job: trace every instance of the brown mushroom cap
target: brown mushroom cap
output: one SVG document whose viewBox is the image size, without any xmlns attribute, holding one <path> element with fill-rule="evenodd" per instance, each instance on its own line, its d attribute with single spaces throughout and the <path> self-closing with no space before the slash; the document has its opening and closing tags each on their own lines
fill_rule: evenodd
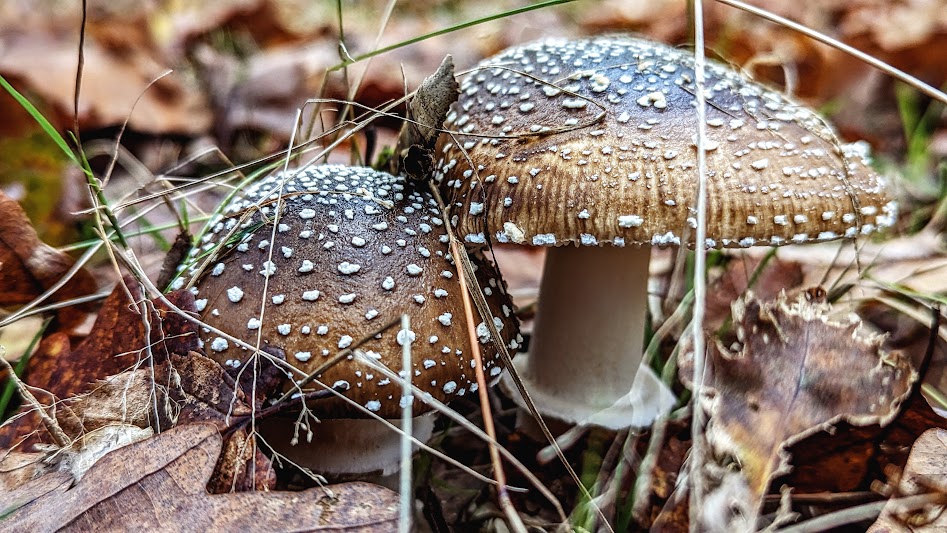
<svg viewBox="0 0 947 533">
<path fill-rule="evenodd" d="M 458 232 L 468 243 L 482 243 L 488 238 L 536 245 L 593 244 L 680 244 L 684 234 L 692 246 L 696 204 L 696 139 L 694 61 L 691 52 L 632 37 L 616 36 L 571 41 L 552 39 L 512 48 L 483 62 L 461 82 L 461 95 L 444 125 L 459 134 L 440 136 L 438 174 L 456 205 Z M 834 131 L 811 109 L 714 61 L 706 67 L 708 202 L 708 247 L 777 245 L 851 237 L 893 224 L 898 206 L 886 194 L 884 180 L 869 169 L 862 149 L 840 143 Z"/>
<path fill-rule="evenodd" d="M 197 249 L 193 250 L 187 276 L 195 282 L 201 318 L 209 325 L 253 345 L 262 331 L 261 349 L 273 354 L 283 354 L 289 363 L 307 374 L 328 358 L 405 312 L 412 317 L 413 382 L 442 402 L 476 391 L 477 387 L 455 267 L 449 257 L 447 236 L 436 203 L 430 194 L 399 177 L 369 169 L 338 166 L 308 166 L 288 176 L 276 173 L 233 198 L 211 222 Z M 327 385 L 348 384 L 347 396 L 380 416 L 391 419 L 400 415 L 401 386 L 351 358 L 326 371 L 319 379 Z M 521 340 L 511 303 L 493 266 L 479 259 L 477 273 L 505 343 L 514 352 Z M 201 335 L 207 354 L 235 373 L 253 352 L 207 330 Z M 395 327 L 362 345 L 362 350 L 393 370 L 400 371 L 403 336 Z M 486 377 L 494 380 L 503 370 L 484 323 L 478 329 Z M 329 399 L 310 406 L 319 417 L 362 417 L 341 400 Z M 416 415 L 427 409 L 421 401 L 415 401 Z M 282 208 L 277 216 L 275 208 L 282 194 Z M 264 295 L 264 281 L 269 276 L 269 286 Z M 265 299 L 265 310 L 261 322 L 260 309 Z"/>
</svg>

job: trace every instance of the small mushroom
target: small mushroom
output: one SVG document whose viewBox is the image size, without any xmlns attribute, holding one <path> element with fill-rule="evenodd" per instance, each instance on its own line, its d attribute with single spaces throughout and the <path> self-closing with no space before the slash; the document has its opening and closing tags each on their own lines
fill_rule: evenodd
<svg viewBox="0 0 947 533">
<path fill-rule="evenodd" d="M 614 36 L 579 40 L 553 39 L 515 47 L 484 61 L 461 81 L 461 96 L 444 124 L 455 135 L 442 134 L 437 147 L 437 178 L 451 201 L 457 234 L 473 247 L 491 240 L 549 247 L 541 288 L 537 320 L 530 353 L 515 364 L 542 413 L 567 421 L 616 428 L 646 425 L 673 405 L 674 397 L 647 366 L 641 366 L 650 247 L 694 245 L 692 228 L 696 227 L 697 164 L 694 60 L 689 52 L 638 38 Z M 871 171 L 861 145 L 841 145 L 834 131 L 812 110 L 724 65 L 710 61 L 706 68 L 708 201 L 706 243 L 709 248 L 799 244 L 863 235 L 893 224 L 898 206 L 886 193 L 884 180 Z"/>
<path fill-rule="evenodd" d="M 299 380 L 332 356 L 378 330 L 383 324 L 405 313 L 411 316 L 412 329 L 406 333 L 393 327 L 359 346 L 364 354 L 395 371 L 401 371 L 402 344 L 411 342 L 413 362 L 411 382 L 442 403 L 478 391 L 455 266 L 450 256 L 445 225 L 432 194 L 405 179 L 369 169 L 340 166 L 310 166 L 293 172 L 270 176 L 235 196 L 210 222 L 185 272 L 193 284 L 202 321 L 251 345 L 271 354 L 284 354 L 287 362 L 298 370 L 291 378 Z M 280 419 L 263 433 L 280 452 L 317 471 L 329 474 L 364 472 L 397 468 L 399 435 L 341 399 L 335 397 L 307 402 L 310 410 L 326 424 L 313 424 L 312 446 L 288 447 L 293 422 Z M 386 419 L 398 419 L 403 408 L 413 409 L 417 417 L 430 408 L 417 399 L 402 399 L 402 386 L 351 356 L 317 377 L 323 384 L 335 388 L 369 412 Z M 494 267 L 480 256 L 474 256 L 479 281 L 485 289 L 495 324 L 512 353 L 521 342 L 511 303 Z M 206 329 L 201 338 L 208 354 L 237 376 L 254 352 Z M 485 376 L 496 381 L 503 368 L 484 323 L 479 330 Z M 430 418 L 418 422 L 430 435 Z M 241 379 L 253 379 L 248 371 Z"/>
</svg>

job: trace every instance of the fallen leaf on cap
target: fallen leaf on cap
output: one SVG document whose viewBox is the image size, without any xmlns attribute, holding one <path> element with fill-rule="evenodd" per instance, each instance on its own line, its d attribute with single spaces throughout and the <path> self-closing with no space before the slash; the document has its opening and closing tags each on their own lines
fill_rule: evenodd
<svg viewBox="0 0 947 533">
<path fill-rule="evenodd" d="M 763 303 L 750 294 L 734 303 L 733 314 L 738 342 L 728 348 L 717 342 L 709 351 L 713 376 L 701 394 L 701 404 L 709 413 L 706 435 L 710 460 L 701 471 L 706 489 L 701 517 L 702 527 L 721 527 L 739 530 L 755 527 L 760 503 L 773 477 L 789 470 L 786 447 L 807 436 L 833 427 L 842 421 L 858 426 L 889 423 L 897 414 L 917 375 L 901 353 L 882 350 L 883 337 L 862 332 L 859 319 L 839 323 L 829 320 L 830 306 L 810 296 L 815 293 L 803 293 L 793 302 L 784 296 Z"/>
<path fill-rule="evenodd" d="M 939 492 L 947 498 L 947 430 L 939 428 L 929 430 L 922 434 L 914 444 L 898 485 L 899 495 L 911 495 L 932 492 Z M 902 512 L 897 503 L 889 500 L 877 521 L 868 529 L 869 533 L 891 533 L 904 531 L 923 532 L 947 531 L 947 514 L 943 505 L 934 505 L 915 512 Z"/>
<path fill-rule="evenodd" d="M 30 302 L 60 281 L 75 263 L 71 257 L 47 245 L 41 241 L 26 215 L 17 202 L 0 192 L 0 307 L 19 306 Z M 43 303 L 49 304 L 91 294 L 96 290 L 96 283 L 87 271 L 81 269 Z M 80 306 L 62 308 L 58 313 L 59 326 L 67 332 L 85 319 L 86 310 Z"/>
<path fill-rule="evenodd" d="M 47 475 L 28 482 L 3 498 L 2 503 L 14 503 L 14 508 L 7 507 L 0 525 L 9 531 L 80 531 L 97 530 L 120 531 L 132 530 L 191 531 L 289 530 L 296 531 L 393 531 L 397 529 L 398 495 L 388 489 L 365 483 L 349 483 L 297 492 L 265 492 L 212 495 L 204 489 L 221 449 L 222 440 L 216 428 L 208 425 L 185 425 L 110 452 L 76 482 L 61 473 Z"/>
</svg>

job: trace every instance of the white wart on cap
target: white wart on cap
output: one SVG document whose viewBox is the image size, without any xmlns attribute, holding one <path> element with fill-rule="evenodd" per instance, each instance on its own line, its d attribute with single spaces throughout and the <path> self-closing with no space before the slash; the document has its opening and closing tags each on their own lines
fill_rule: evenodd
<svg viewBox="0 0 947 533">
<path fill-rule="evenodd" d="M 286 360 L 306 374 L 332 356 L 405 312 L 412 317 L 412 332 L 407 336 L 393 329 L 363 344 L 361 350 L 397 372 L 401 367 L 401 343 L 412 342 L 413 382 L 442 402 L 476 392 L 477 387 L 455 268 L 449 257 L 445 226 L 433 197 L 398 177 L 368 169 L 339 166 L 309 166 L 287 177 L 281 173 L 262 180 L 231 200 L 212 221 L 192 255 L 189 276 L 196 276 L 197 299 L 203 321 L 254 346 L 262 331 L 262 350 L 284 354 Z M 352 359 L 339 363 L 319 377 L 323 383 L 347 388 L 346 395 L 368 410 L 385 418 L 398 418 L 401 412 L 401 386 Z M 505 343 L 514 353 L 521 340 L 510 301 L 494 268 L 483 259 L 476 270 Z M 252 352 L 206 330 L 202 337 L 207 354 L 236 373 Z M 328 418 L 356 418 L 366 416 L 340 400 L 329 399 L 309 403 L 316 416 Z M 502 370 L 484 324 L 479 329 L 485 376 L 495 379 Z M 414 401 L 415 415 L 428 409 L 422 402 Z M 278 216 L 274 207 L 282 194 L 282 208 Z M 265 298 L 266 308 L 261 322 L 260 307 Z M 270 278 L 267 294 L 263 292 L 265 278 Z"/>
</svg>

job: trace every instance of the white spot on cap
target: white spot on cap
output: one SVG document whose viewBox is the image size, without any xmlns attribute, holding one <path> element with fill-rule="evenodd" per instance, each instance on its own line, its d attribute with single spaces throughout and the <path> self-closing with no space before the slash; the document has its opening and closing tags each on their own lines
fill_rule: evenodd
<svg viewBox="0 0 947 533">
<path fill-rule="evenodd" d="M 305 208 L 301 210 L 300 209 L 299 216 L 300 218 L 305 219 L 310 219 L 314 218 L 316 214 L 315 210 L 314 210 L 310 208 Z"/>
<path fill-rule="evenodd" d="M 244 291 L 238 287 L 235 286 L 230 288 L 226 291 L 229 300 L 234 303 L 240 302 L 244 295 Z"/>
<path fill-rule="evenodd" d="M 448 312 L 446 312 L 439 316 L 438 317 L 437 319 L 442 325 L 447 326 L 451 326 L 452 314 Z"/>
<path fill-rule="evenodd" d="M 320 291 L 316 290 L 312 290 L 308 291 L 304 291 L 302 298 L 305 301 L 316 301 L 320 295 Z"/>
<path fill-rule="evenodd" d="M 370 411 L 376 412 L 380 410 L 381 405 L 380 401 L 376 400 L 371 400 L 367 402 L 366 401 L 365 407 Z"/>
<path fill-rule="evenodd" d="M 513 222 L 508 221 L 503 223 L 503 234 L 511 241 L 519 244 L 523 243 L 525 239 L 525 235 L 523 231 Z"/>
<path fill-rule="evenodd" d="M 224 263 L 216 263 L 211 272 L 212 277 L 213 276 L 217 276 L 221 275 L 224 271 L 225 267 Z"/>
<path fill-rule="evenodd" d="M 548 246 L 555 245 L 556 241 L 555 234 L 549 233 L 545 234 L 539 234 L 534 236 L 532 240 L 533 245 L 538 246 Z"/>
<path fill-rule="evenodd" d="M 387 276 L 382 282 L 382 287 L 383 289 L 388 291 L 392 290 L 395 286 L 395 282 L 393 278 L 391 276 Z"/>
<path fill-rule="evenodd" d="M 449 381 L 443 385 L 443 391 L 447 394 L 451 394 L 455 392 L 457 388 L 457 384 L 453 381 Z"/>
<path fill-rule="evenodd" d="M 346 275 L 350 275 L 355 273 L 359 271 L 361 267 L 357 264 L 351 263 L 344 261 L 337 266 L 338 270 L 341 274 Z"/>
<path fill-rule="evenodd" d="M 354 339 L 348 335 L 343 335 L 340 339 L 338 343 L 338 348 L 343 349 L 347 348 L 352 344 Z"/>
<path fill-rule="evenodd" d="M 625 228 L 640 227 L 643 223 L 643 217 L 636 215 L 623 215 L 618 217 L 618 222 L 620 227 Z"/>
<path fill-rule="evenodd" d="M 416 338 L 416 334 L 411 330 L 406 330 L 402 329 L 397 332 L 396 338 L 396 342 L 402 346 L 408 343 L 408 344 L 413 343 Z"/>
<path fill-rule="evenodd" d="M 254 317 L 253 317 L 248 320 L 247 327 L 247 329 L 251 330 L 255 330 L 260 328 L 261 324 L 261 322 L 258 318 Z"/>
<path fill-rule="evenodd" d="M 355 293 L 342 294 L 344 295 L 339 296 L 338 301 L 343 304 L 348 304 L 353 303 L 357 296 Z"/>
<path fill-rule="evenodd" d="M 216 337 L 211 344 L 211 349 L 218 352 L 228 349 L 229 345 L 228 341 L 221 337 Z"/>
<path fill-rule="evenodd" d="M 308 361 L 311 357 L 311 352 L 307 351 L 302 351 L 294 353 L 294 356 L 298 361 L 303 362 Z"/>
<path fill-rule="evenodd" d="M 302 261 L 301 265 L 298 269 L 298 272 L 302 273 L 306 273 L 311 272 L 314 268 L 314 264 L 309 260 L 307 259 Z"/>
<path fill-rule="evenodd" d="M 282 335 L 288 335 L 291 331 L 291 325 L 287 323 L 288 324 L 281 324 L 277 326 L 277 331 Z"/>
<path fill-rule="evenodd" d="M 276 266 L 273 262 L 268 260 L 263 263 L 263 269 L 259 273 L 265 277 L 269 277 L 271 275 L 276 272 Z"/>
<path fill-rule="evenodd" d="M 421 267 L 413 263 L 406 266 L 406 271 L 409 276 L 418 276 L 424 271 Z"/>
<path fill-rule="evenodd" d="M 639 98 L 636 102 L 643 107 L 649 107 L 653 105 L 655 108 L 662 109 L 667 108 L 667 103 L 665 95 L 659 91 L 653 91 Z"/>
</svg>

